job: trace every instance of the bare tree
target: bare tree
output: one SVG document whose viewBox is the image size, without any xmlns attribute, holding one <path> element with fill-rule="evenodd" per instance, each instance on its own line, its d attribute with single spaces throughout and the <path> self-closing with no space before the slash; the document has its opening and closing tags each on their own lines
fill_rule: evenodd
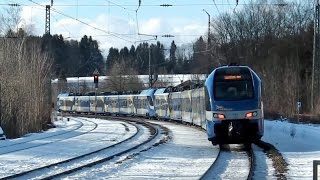
<svg viewBox="0 0 320 180">
<path fill-rule="evenodd" d="M 110 79 L 107 80 L 106 91 L 120 91 L 118 92 L 125 91 L 137 91 L 143 89 L 143 85 L 141 81 L 139 79 L 137 75 L 138 73 L 135 69 L 129 66 L 129 65 L 122 61 L 118 62 L 120 61 L 114 63 L 110 71 L 109 72 Z"/>
<path fill-rule="evenodd" d="M 213 30 L 212 35 L 216 42 L 215 47 L 217 56 L 221 59 L 225 59 L 227 63 L 234 62 L 251 66 L 261 76 L 264 86 L 264 101 L 266 111 L 291 116 L 296 113 L 296 102 L 301 100 L 304 105 L 309 104 L 307 97 L 310 95 L 308 79 L 310 78 L 306 72 L 311 68 L 312 38 L 312 16 L 312 1 L 297 2 L 282 2 L 282 0 L 275 0 L 271 1 L 257 0 L 246 5 L 241 9 L 228 14 L 222 14 L 219 18 L 213 19 L 212 28 Z M 303 106 L 303 110 L 308 111 L 307 106 Z M 273 4 L 282 4 L 285 6 L 277 6 Z M 257 3 L 262 5 L 257 6 Z"/>
<path fill-rule="evenodd" d="M 21 7 L 15 6 L 16 7 L 11 6 L 8 8 L 1 8 L 4 10 L 0 11 L 0 34 L 4 34 L 8 32 L 10 30 L 15 31 L 17 32 L 19 27 L 18 26 L 21 21 L 21 15 L 20 17 Z"/>
<path fill-rule="evenodd" d="M 51 110 L 51 84 L 50 80 L 51 72 L 51 61 L 45 53 L 41 52 L 40 39 L 24 37 L 22 38 L 0 38 L 0 64 L 1 70 L 0 79 L 1 93 L 0 91 L 1 105 L 0 104 L 1 112 L 1 123 L 8 137 L 17 137 L 29 132 L 36 132 L 42 130 L 50 120 Z"/>
</svg>

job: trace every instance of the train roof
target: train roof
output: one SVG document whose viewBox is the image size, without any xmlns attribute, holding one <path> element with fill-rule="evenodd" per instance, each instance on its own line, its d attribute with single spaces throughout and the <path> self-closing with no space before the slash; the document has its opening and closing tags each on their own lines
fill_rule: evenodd
<svg viewBox="0 0 320 180">
<path fill-rule="evenodd" d="M 155 93 L 154 92 L 155 95 L 160 94 L 166 93 L 165 92 L 167 88 L 159 88 L 161 89 L 157 89 Z"/>
<path fill-rule="evenodd" d="M 241 72 L 249 70 L 250 72 L 254 72 L 250 67 L 242 65 L 241 66 L 239 65 L 229 65 L 227 66 L 223 66 L 215 68 L 210 74 L 209 76 L 214 76 L 215 73 L 225 73 L 226 71 L 230 71 L 229 73 L 233 74 L 234 73 L 239 73 L 239 69 Z M 235 72 L 232 72 L 233 71 Z"/>
<path fill-rule="evenodd" d="M 151 96 L 155 93 L 156 89 L 152 88 L 148 88 L 150 89 L 146 89 L 142 91 L 139 95 L 144 95 Z"/>
<path fill-rule="evenodd" d="M 230 65 L 226 66 L 223 66 L 215 68 L 218 69 L 224 69 L 237 68 L 246 68 L 251 69 L 247 66 L 243 65 Z"/>
<path fill-rule="evenodd" d="M 62 94 L 58 94 L 57 98 L 69 96 L 69 93 L 60 93 Z"/>
</svg>

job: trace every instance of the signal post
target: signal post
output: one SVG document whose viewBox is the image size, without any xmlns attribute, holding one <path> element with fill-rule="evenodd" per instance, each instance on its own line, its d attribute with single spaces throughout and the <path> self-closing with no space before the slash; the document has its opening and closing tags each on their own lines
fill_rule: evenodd
<svg viewBox="0 0 320 180">
<path fill-rule="evenodd" d="M 94 78 L 95 90 L 95 109 L 94 107 L 95 111 L 95 118 L 97 118 L 97 95 L 98 85 L 99 77 L 99 73 L 97 69 L 95 69 L 95 71 L 93 73 Z"/>
</svg>

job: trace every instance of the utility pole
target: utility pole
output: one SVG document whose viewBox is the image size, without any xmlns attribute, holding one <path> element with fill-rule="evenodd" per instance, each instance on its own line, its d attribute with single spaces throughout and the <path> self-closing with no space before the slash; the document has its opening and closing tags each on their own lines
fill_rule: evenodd
<svg viewBox="0 0 320 180">
<path fill-rule="evenodd" d="M 46 14 L 45 29 L 45 34 L 50 34 L 50 8 L 51 6 L 50 5 L 46 5 Z"/>
<path fill-rule="evenodd" d="M 208 55 L 208 59 L 209 65 L 207 71 L 208 74 L 211 70 L 211 52 L 209 51 L 210 45 L 210 15 L 204 8 L 203 10 L 208 16 L 208 35 L 207 46 L 206 50 Z"/>
<path fill-rule="evenodd" d="M 311 93 L 311 111 L 313 114 L 314 110 L 315 101 L 317 101 L 319 97 L 320 85 L 320 59 L 319 54 L 320 56 L 319 50 L 320 46 L 319 45 L 320 23 L 319 1 L 320 0 L 314 0 L 317 2 L 315 2 L 314 21 L 314 30 L 313 49 L 313 59 L 312 74 Z"/>
<path fill-rule="evenodd" d="M 209 49 L 210 45 L 210 15 L 204 8 L 203 10 L 208 16 L 208 38 L 207 42 L 208 40 L 207 44 L 208 42 L 207 47 L 207 51 Z"/>
<path fill-rule="evenodd" d="M 151 66 L 151 45 L 149 48 L 149 88 L 152 88 L 152 81 Z"/>
</svg>

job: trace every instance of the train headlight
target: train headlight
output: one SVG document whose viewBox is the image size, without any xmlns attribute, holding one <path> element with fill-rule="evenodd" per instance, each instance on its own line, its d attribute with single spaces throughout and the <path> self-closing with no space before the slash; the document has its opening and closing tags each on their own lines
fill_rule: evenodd
<svg viewBox="0 0 320 180">
<path fill-rule="evenodd" d="M 213 116 L 214 118 L 223 119 L 225 118 L 225 115 L 223 114 L 214 113 Z"/>
<path fill-rule="evenodd" d="M 257 112 L 255 111 L 253 112 L 246 113 L 245 117 L 248 118 L 256 117 L 257 116 Z"/>
</svg>

